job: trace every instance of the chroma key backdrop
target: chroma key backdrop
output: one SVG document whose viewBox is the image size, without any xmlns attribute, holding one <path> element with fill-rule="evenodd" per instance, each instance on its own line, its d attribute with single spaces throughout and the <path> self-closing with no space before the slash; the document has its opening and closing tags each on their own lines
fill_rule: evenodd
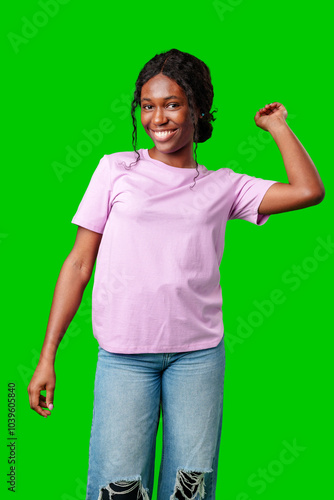
<svg viewBox="0 0 334 500">
<path fill-rule="evenodd" d="M 58 348 L 55 363 L 56 380 L 54 407 L 49 418 L 43 418 L 30 408 L 27 388 L 39 360 L 58 274 L 75 241 L 77 228 L 71 221 L 100 159 L 106 154 L 132 150 L 132 123 L 130 109 L 137 76 L 146 62 L 160 52 L 175 48 L 199 57 L 210 69 L 214 91 L 215 120 L 211 139 L 197 146 L 198 162 L 213 170 L 226 167 L 237 172 L 288 183 L 282 157 L 272 135 L 256 126 L 254 117 L 259 108 L 276 101 L 286 106 L 288 124 L 312 158 L 327 191 L 323 202 L 305 209 L 272 215 L 262 228 L 239 219 L 227 223 L 224 255 L 220 265 L 226 356 L 223 421 L 220 447 L 216 499 L 237 500 L 327 499 L 332 491 L 332 460 L 333 438 L 329 400 L 332 394 L 334 229 L 332 188 L 333 184 L 332 55 L 333 7 L 331 1 L 308 4 L 300 0 L 275 2 L 238 0 L 169 3 L 128 1 L 124 2 L 61 0 L 19 0 L 5 4 L 1 21 L 3 50 L 1 208 L 0 245 L 2 266 L 1 457 L 1 499 L 86 500 L 89 443 L 93 411 L 94 383 L 98 344 L 92 333 L 91 310 L 93 275 L 86 288 L 81 303 Z M 163 431 L 160 418 L 156 448 L 154 486 L 149 498 L 156 500 Z M 142 128 L 137 108 L 138 148 L 152 148 L 154 144 Z M 131 286 L 121 277 L 120 286 Z"/>
</svg>

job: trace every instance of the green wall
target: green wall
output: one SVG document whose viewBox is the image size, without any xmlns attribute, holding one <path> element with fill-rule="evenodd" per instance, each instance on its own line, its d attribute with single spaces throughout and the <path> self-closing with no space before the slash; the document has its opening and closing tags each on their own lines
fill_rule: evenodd
<svg viewBox="0 0 334 500">
<path fill-rule="evenodd" d="M 52 415 L 46 420 L 30 409 L 27 388 L 36 366 L 43 341 L 56 280 L 76 237 L 76 226 L 70 223 L 96 166 L 103 155 L 132 149 L 130 103 L 136 78 L 143 65 L 157 53 L 174 47 L 197 56 L 209 65 L 215 92 L 214 107 L 218 108 L 212 139 L 198 146 L 198 161 L 211 169 L 226 167 L 266 179 L 287 182 L 283 161 L 273 138 L 255 126 L 254 116 L 259 108 L 272 101 L 282 102 L 288 112 L 287 122 L 311 156 L 324 182 L 327 194 L 322 204 L 302 210 L 272 216 L 262 228 L 238 219 L 227 224 L 225 253 L 221 264 L 226 350 L 225 398 L 217 493 L 217 499 L 244 500 L 294 498 L 327 498 L 332 488 L 331 451 L 333 444 L 329 413 L 333 351 L 332 306 L 333 233 L 331 183 L 333 178 L 332 153 L 332 37 L 333 11 L 331 3 L 279 2 L 236 0 L 194 3 L 128 2 L 30 1 L 8 3 L 1 22 L 5 71 L 2 82 L 3 142 L 0 243 L 2 266 L 2 397 L 1 498 L 13 498 L 7 483 L 9 468 L 7 385 L 14 382 L 16 393 L 16 499 L 85 500 L 97 346 L 90 323 L 92 278 L 84 294 L 83 301 L 58 350 L 55 366 L 57 379 Z M 151 148 L 154 144 L 140 128 L 137 147 Z M 99 141 L 82 143 L 93 129 L 104 129 Z M 156 462 L 157 479 L 161 449 L 161 430 L 159 426 Z M 68 152 L 78 151 L 76 163 L 69 163 Z"/>
</svg>

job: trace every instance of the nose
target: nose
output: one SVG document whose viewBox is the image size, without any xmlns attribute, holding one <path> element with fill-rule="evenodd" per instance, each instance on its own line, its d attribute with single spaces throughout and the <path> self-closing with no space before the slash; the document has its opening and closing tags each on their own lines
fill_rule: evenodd
<svg viewBox="0 0 334 500">
<path fill-rule="evenodd" d="M 165 124 L 168 120 L 168 118 L 166 117 L 164 108 L 162 107 L 157 106 L 154 111 L 153 114 L 152 119 L 152 123 L 155 125 Z"/>
</svg>

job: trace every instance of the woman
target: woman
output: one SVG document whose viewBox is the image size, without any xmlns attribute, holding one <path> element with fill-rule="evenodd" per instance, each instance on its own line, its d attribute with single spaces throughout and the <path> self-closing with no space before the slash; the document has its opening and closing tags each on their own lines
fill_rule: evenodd
<svg viewBox="0 0 334 500">
<path fill-rule="evenodd" d="M 92 305 L 94 335 L 98 342 L 98 357 L 95 379 L 93 417 L 90 441 L 87 493 L 86 500 L 107 500 L 149 499 L 153 488 L 155 442 L 161 407 L 163 426 L 163 448 L 158 487 L 158 500 L 194 498 L 215 499 L 222 417 L 225 359 L 219 267 L 223 252 L 226 220 L 240 218 L 262 226 L 272 214 L 299 209 L 320 203 L 324 197 L 324 186 L 313 162 L 286 122 L 287 111 L 280 102 L 269 103 L 254 116 L 256 125 L 272 135 L 282 155 L 289 182 L 283 183 L 236 173 L 225 167 L 212 172 L 197 162 L 196 145 L 211 138 L 214 118 L 211 108 L 214 94 L 209 69 L 204 62 L 187 53 L 174 49 L 157 55 L 145 64 L 138 77 L 131 111 L 134 127 L 132 139 L 134 151 L 119 152 L 104 156 L 96 169 L 72 222 L 78 225 L 76 241 L 62 268 L 56 285 L 49 321 L 39 362 L 28 388 L 30 407 L 43 417 L 50 416 L 55 388 L 54 361 L 58 345 L 76 312 L 96 261 Z M 135 111 L 138 104 L 141 108 L 141 123 L 155 145 L 150 149 L 136 149 L 137 133 Z M 46 397 L 39 393 L 46 388 Z"/>
</svg>

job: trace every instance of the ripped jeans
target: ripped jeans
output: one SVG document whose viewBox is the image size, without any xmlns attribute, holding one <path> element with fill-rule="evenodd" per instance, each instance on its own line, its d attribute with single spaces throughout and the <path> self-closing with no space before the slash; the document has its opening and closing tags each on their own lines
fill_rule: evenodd
<svg viewBox="0 0 334 500">
<path fill-rule="evenodd" d="M 215 348 L 176 353 L 117 354 L 108 352 L 99 346 L 94 389 L 93 418 L 90 437 L 87 491 L 86 500 L 151 500 L 153 488 L 156 439 L 161 408 L 163 444 L 158 483 L 158 500 L 195 499 L 215 500 L 215 494 L 222 423 L 225 362 L 224 337 Z"/>
</svg>

